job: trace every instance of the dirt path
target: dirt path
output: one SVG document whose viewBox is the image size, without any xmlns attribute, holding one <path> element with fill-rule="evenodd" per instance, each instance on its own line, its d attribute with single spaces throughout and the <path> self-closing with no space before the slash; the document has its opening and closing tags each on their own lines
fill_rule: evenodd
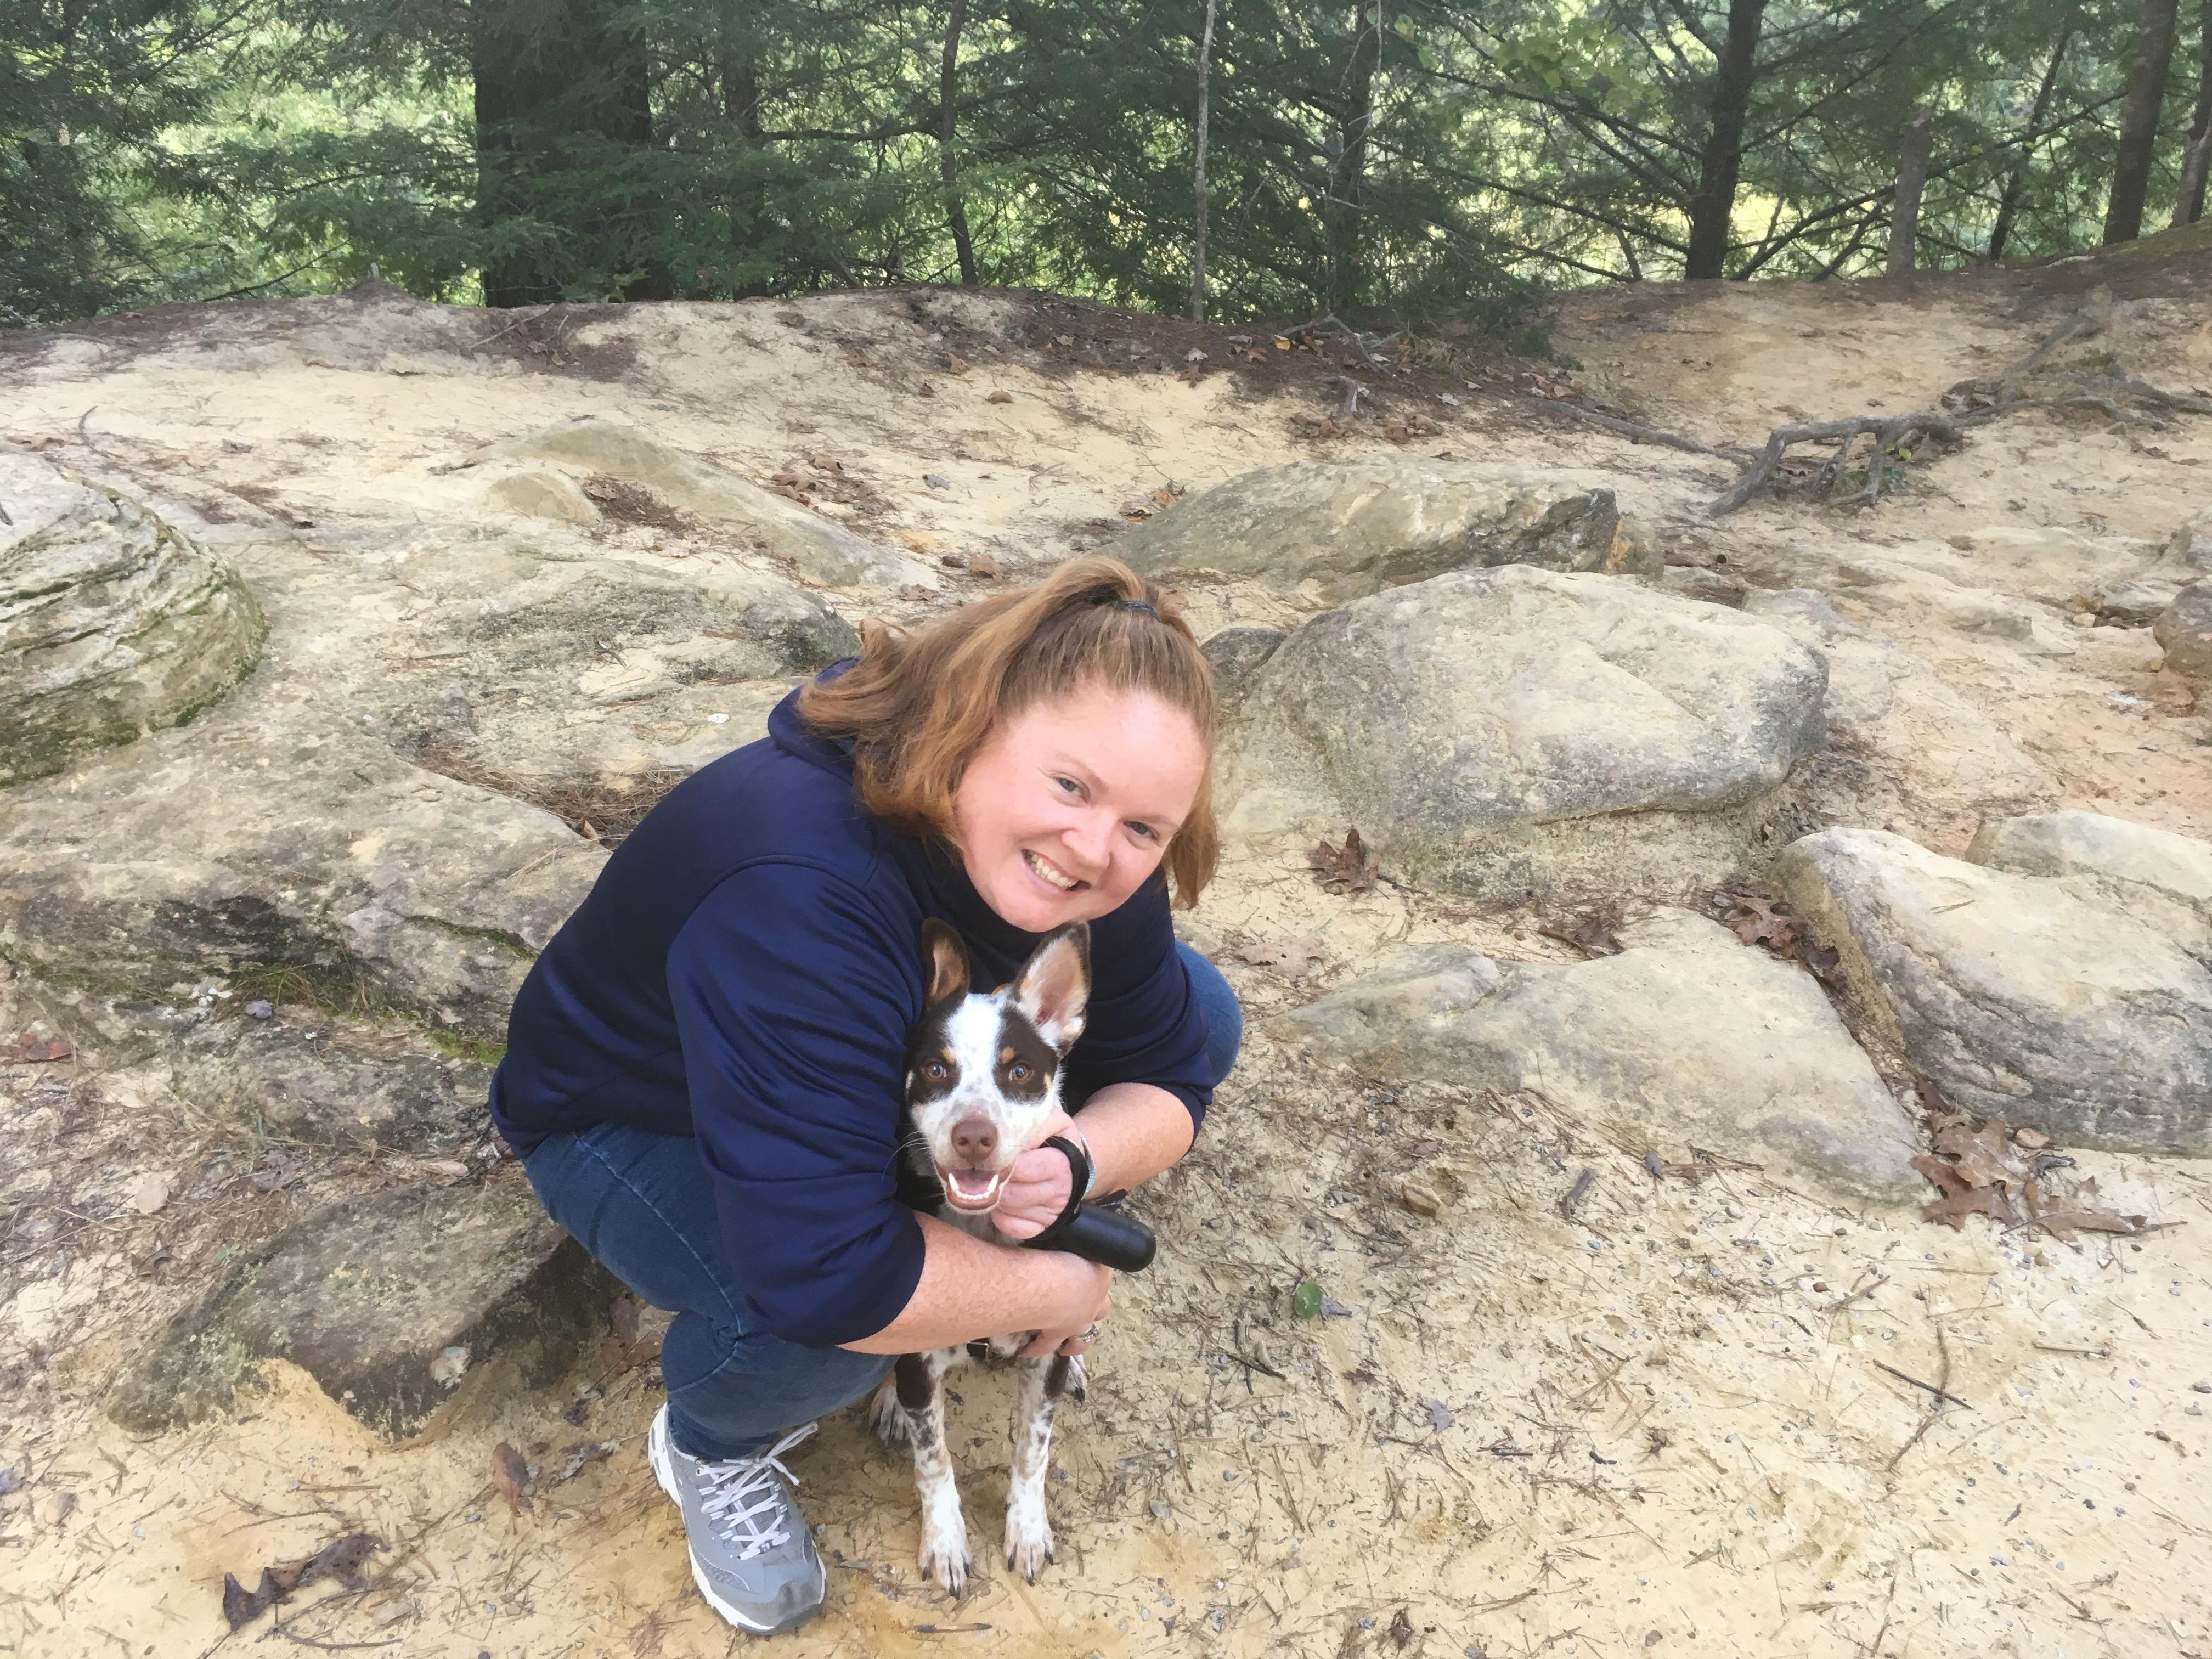
<svg viewBox="0 0 2212 1659">
<path fill-rule="evenodd" d="M 1741 1170 L 1656 1180 L 1616 1126 L 1560 1121 L 1542 1105 L 1317 1073 L 1256 1033 L 1198 1152 L 1142 1203 L 1164 1237 L 1159 1268 L 1123 1286 L 1086 1405 L 1063 1416 L 1051 1499 L 1060 1559 L 1031 1586 L 994 1563 L 1011 1394 L 1000 1376 L 962 1373 L 952 1419 L 981 1582 L 956 1607 L 917 1582 L 911 1476 L 848 1415 L 792 1462 L 834 1576 L 828 1615 L 776 1650 L 793 1655 L 2176 1655 L 2211 1651 L 2212 1164 L 2083 1156 L 2108 1205 L 2169 1225 L 2141 1239 L 2056 1240 L 1838 1210 Z M 410 357 L 368 326 L 283 332 L 240 317 L 197 349 L 186 319 L 0 362 L 0 434 L 346 558 L 471 518 L 476 483 L 451 465 L 477 445 L 582 413 L 613 416 L 763 481 L 828 455 L 846 486 L 820 508 L 886 544 L 995 558 L 1011 577 L 1111 537 L 1154 496 L 1277 461 L 1387 446 L 1380 421 L 1426 414 L 1431 453 L 1607 470 L 1676 564 L 1773 586 L 1815 573 L 1838 609 L 1899 639 L 2048 772 L 2063 802 L 2212 835 L 2211 730 L 2138 629 L 2014 637 L 1960 629 L 1924 607 L 1869 608 L 1853 555 L 1950 570 L 2001 526 L 2154 543 L 2212 496 L 2212 421 L 2151 433 L 2023 416 L 1933 464 L 1873 515 L 1770 501 L 1717 524 L 1697 510 L 1729 480 L 1728 465 L 1563 426 L 1508 396 L 1521 365 L 1383 386 L 1378 419 L 1316 442 L 1292 431 L 1340 406 L 1341 351 L 1267 356 L 1240 383 L 1227 336 L 1025 299 L 933 294 L 631 312 L 464 357 Z M 691 1593 L 677 1522 L 645 1469 L 640 1441 L 659 1398 L 650 1365 L 532 1394 L 479 1367 L 435 1440 L 390 1450 L 283 1368 L 247 1418 L 137 1443 L 97 1416 L 97 1395 L 120 1358 L 234 1251 L 334 1193 L 424 1175 L 404 1158 L 319 1156 L 269 1190 L 239 1178 L 264 1149 L 192 1118 L 146 1067 L 100 1054 L 0 1068 L 6 1212 L 0 1460 L 23 1485 L 0 1502 L 0 1640 L 21 1655 L 189 1655 L 276 1644 L 434 1656 L 707 1655 L 739 1648 Z M 1613 291 L 1566 305 L 1559 338 L 1593 392 L 1706 441 L 1755 442 L 1774 422 L 1926 402 L 2032 343 L 2063 297 L 2011 286 L 1928 284 L 1911 301 L 1843 287 Z M 1395 891 L 1328 896 L 1290 862 L 1233 861 L 1193 924 L 1261 1022 L 1407 939 L 1454 939 L 1506 957 L 1559 957 L 1536 916 L 1460 910 Z M 220 1589 L 355 1530 L 381 1539 L 360 1595 L 326 1580 L 226 1639 Z M 2167 386 L 2212 386 L 2212 305 L 2152 295 L 2130 319 L 2141 373 Z M 514 1515 L 489 1484 L 502 1440 L 538 1468 L 532 1509 Z M 1200 629 L 1285 612 L 1250 592 L 1192 591 Z M 1239 947 L 1291 938 L 1319 943 L 1302 983 L 1239 960 Z M 669 559 L 731 557 L 663 525 L 611 532 Z M 155 1214 L 87 1209 L 152 1174 L 173 1192 Z M 37 1018 L 42 991 L 0 982 L 0 1033 Z M 1295 1320 L 1291 1290 L 1311 1277 L 1342 1315 Z M 1400 1202 L 1409 1176 L 1444 1199 L 1434 1218 Z M 1948 825 L 1941 786 L 1906 807 Z M 66 1491 L 75 1511 L 50 1525 L 33 1505 Z M 1571 1221 L 1557 1206 L 1585 1169 L 1594 1176 Z"/>
</svg>

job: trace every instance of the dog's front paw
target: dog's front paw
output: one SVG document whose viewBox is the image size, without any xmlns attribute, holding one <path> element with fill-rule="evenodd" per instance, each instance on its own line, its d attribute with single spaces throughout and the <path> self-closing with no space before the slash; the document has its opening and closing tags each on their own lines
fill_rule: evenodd
<svg viewBox="0 0 2212 1659">
<path fill-rule="evenodd" d="M 868 1419 L 871 1430 L 886 1445 L 896 1446 L 907 1443 L 910 1437 L 910 1428 L 906 1412 L 899 1401 L 895 1382 L 887 1378 L 873 1395 L 869 1407 Z"/>
<path fill-rule="evenodd" d="M 972 1562 L 968 1553 L 963 1526 L 957 1525 L 949 1531 L 925 1523 L 917 1563 L 922 1574 L 956 1597 L 962 1594 Z"/>
<path fill-rule="evenodd" d="M 1004 1557 L 1009 1567 L 1033 1583 L 1042 1565 L 1054 1559 L 1054 1540 L 1041 1497 L 1015 1496 L 1008 1504 Z"/>
</svg>

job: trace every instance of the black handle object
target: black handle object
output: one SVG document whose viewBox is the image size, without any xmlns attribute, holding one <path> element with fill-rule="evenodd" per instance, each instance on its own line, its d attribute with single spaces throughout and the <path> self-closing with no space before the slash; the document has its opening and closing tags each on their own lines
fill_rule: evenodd
<svg viewBox="0 0 2212 1659">
<path fill-rule="evenodd" d="M 1156 1257 L 1157 1240 L 1152 1228 L 1115 1208 L 1080 1202 L 1050 1227 L 1024 1243 L 1024 1247 L 1069 1252 L 1119 1272 L 1135 1273 L 1146 1269 Z"/>
</svg>

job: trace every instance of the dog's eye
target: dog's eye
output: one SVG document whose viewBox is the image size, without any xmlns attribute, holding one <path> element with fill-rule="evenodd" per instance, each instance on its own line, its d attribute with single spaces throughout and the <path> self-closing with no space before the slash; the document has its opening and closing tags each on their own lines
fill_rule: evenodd
<svg viewBox="0 0 2212 1659">
<path fill-rule="evenodd" d="M 947 1067 L 940 1061 L 928 1061 L 921 1066 L 922 1074 L 926 1079 L 933 1082 L 943 1082 L 948 1074 Z"/>
<path fill-rule="evenodd" d="M 1009 1079 L 1015 1083 L 1026 1083 L 1034 1074 L 1033 1068 L 1025 1063 L 1017 1063 L 1009 1068 Z"/>
</svg>

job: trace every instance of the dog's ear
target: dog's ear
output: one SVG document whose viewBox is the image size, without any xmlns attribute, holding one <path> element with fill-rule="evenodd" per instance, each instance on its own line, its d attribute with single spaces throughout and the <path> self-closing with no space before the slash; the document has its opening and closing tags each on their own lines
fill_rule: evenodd
<svg viewBox="0 0 2212 1659">
<path fill-rule="evenodd" d="M 1091 985 L 1090 941 L 1087 923 L 1076 923 L 1055 931 L 1039 945 L 1018 974 L 1012 991 L 1014 1006 L 1057 1052 L 1066 1054 L 1083 1032 Z"/>
<path fill-rule="evenodd" d="M 954 928 L 937 918 L 925 920 L 921 932 L 922 957 L 927 981 L 924 1006 L 934 1006 L 951 998 L 968 994 L 971 988 L 969 959 L 964 943 Z"/>
</svg>

